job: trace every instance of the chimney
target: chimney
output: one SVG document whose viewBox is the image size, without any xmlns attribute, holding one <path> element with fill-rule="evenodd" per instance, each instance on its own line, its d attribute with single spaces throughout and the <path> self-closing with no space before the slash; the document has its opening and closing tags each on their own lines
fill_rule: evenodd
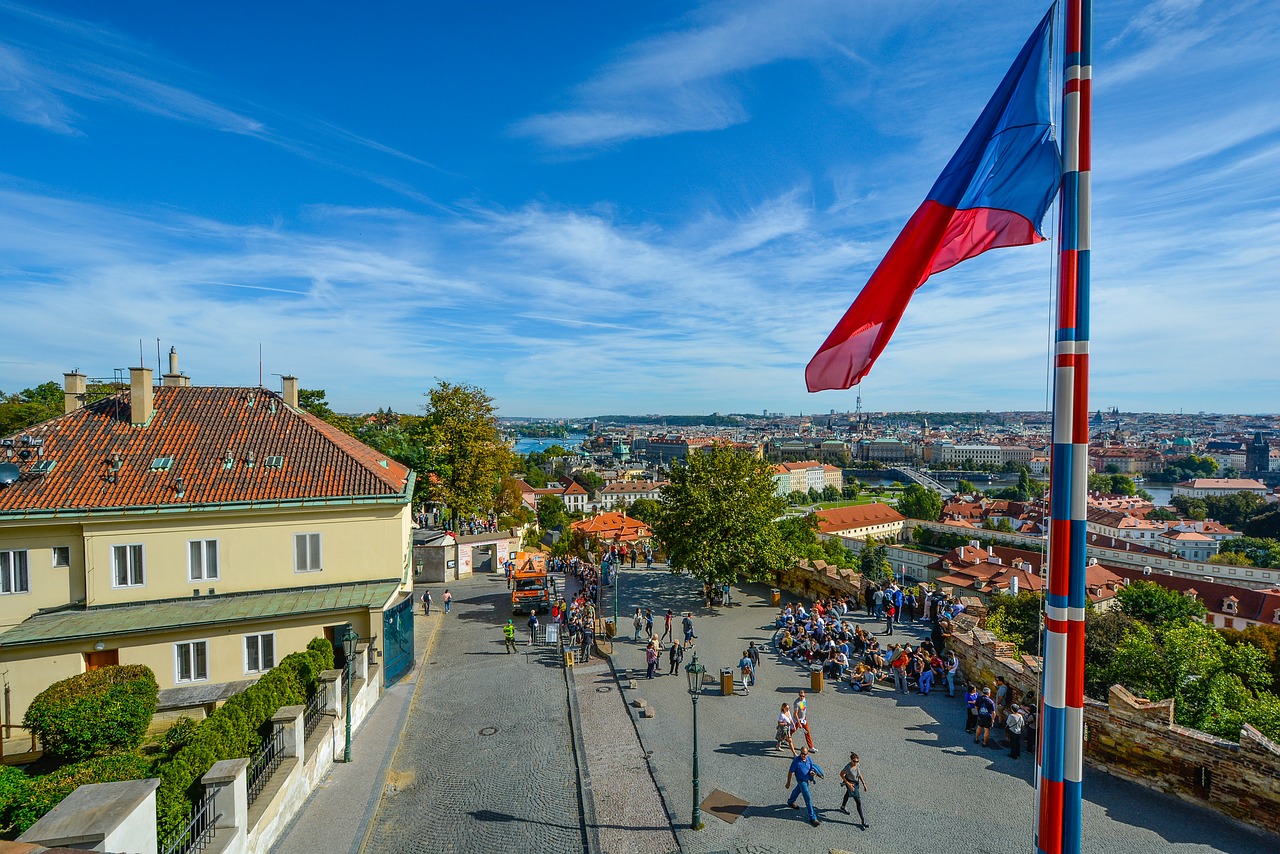
<svg viewBox="0 0 1280 854">
<path fill-rule="evenodd" d="M 190 385 L 190 379 L 179 372 L 178 365 L 178 356 L 176 352 L 176 347 L 171 347 L 169 354 L 169 369 L 167 373 L 163 375 L 162 382 L 165 387 L 186 387 Z"/>
<path fill-rule="evenodd" d="M 131 422 L 135 427 L 144 427 L 148 425 L 154 414 L 154 394 L 151 369 L 146 367 L 130 367 L 130 380 Z"/>
<path fill-rule="evenodd" d="M 64 373 L 64 412 L 69 413 L 84 406 L 86 401 L 86 377 L 75 368 L 72 372 Z"/>
<path fill-rule="evenodd" d="M 298 402 L 299 398 L 298 393 L 298 378 L 291 375 L 282 376 L 282 398 L 287 405 L 295 409 L 299 406 Z"/>
</svg>

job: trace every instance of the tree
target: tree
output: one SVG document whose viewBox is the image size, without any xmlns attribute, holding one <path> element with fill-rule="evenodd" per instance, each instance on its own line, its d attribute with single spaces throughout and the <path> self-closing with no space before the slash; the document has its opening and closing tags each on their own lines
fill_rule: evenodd
<svg viewBox="0 0 1280 854">
<path fill-rule="evenodd" d="M 1207 517 L 1215 519 L 1234 529 L 1238 529 L 1244 526 L 1248 520 L 1267 509 L 1265 499 L 1254 493 L 1238 492 L 1230 495 L 1220 496 L 1209 496 L 1203 499 L 1206 509 Z"/>
<path fill-rule="evenodd" d="M 856 481 L 850 483 L 846 483 L 841 490 L 841 498 L 845 500 L 856 500 L 859 496 L 861 488 L 860 482 Z"/>
<path fill-rule="evenodd" d="M 810 487 L 807 492 L 807 498 L 810 503 L 818 503 L 821 499 L 821 493 L 816 488 Z"/>
<path fill-rule="evenodd" d="M 867 580 L 875 581 L 892 578 L 892 567 L 887 557 L 887 551 L 884 546 L 879 544 L 874 536 L 868 535 L 858 557 L 859 562 L 858 567 L 860 574 Z"/>
<path fill-rule="evenodd" d="M 1235 565 L 1250 565 L 1259 567 L 1272 568 L 1280 567 L 1280 540 L 1268 538 L 1240 537 L 1230 539 L 1223 542 L 1220 547 L 1220 555 L 1214 557 L 1225 558 L 1230 554 L 1237 553 L 1246 558 L 1248 562 Z M 1227 563 L 1225 559 L 1218 562 Z"/>
<path fill-rule="evenodd" d="M 1157 507 L 1147 513 L 1145 518 L 1149 521 L 1177 521 L 1179 518 L 1177 514 L 1163 508 Z"/>
<path fill-rule="evenodd" d="M 841 491 L 835 485 L 826 485 L 821 493 L 821 499 L 825 502 L 838 502 L 841 498 Z"/>
<path fill-rule="evenodd" d="M 495 501 L 495 511 L 501 515 L 514 515 L 523 505 L 523 492 L 515 477 L 505 476 L 501 479 L 497 497 Z"/>
<path fill-rule="evenodd" d="M 597 472 L 584 470 L 576 473 L 573 476 L 574 481 L 588 491 L 590 500 L 595 500 L 600 491 L 604 486 L 604 479 Z"/>
<path fill-rule="evenodd" d="M 957 481 L 956 490 L 957 494 L 965 495 L 975 495 L 978 491 L 974 484 L 967 480 L 961 479 Z"/>
<path fill-rule="evenodd" d="M 1190 618 L 1200 618 L 1207 612 L 1204 603 L 1153 582 L 1140 580 L 1119 589 L 1116 595 L 1120 611 L 1134 618 L 1158 627 L 1165 623 Z"/>
<path fill-rule="evenodd" d="M 1108 699 L 1110 687 L 1114 684 L 1122 684 L 1123 680 L 1117 669 L 1116 658 L 1117 649 L 1127 632 L 1136 624 L 1136 620 L 1118 609 L 1113 608 L 1101 613 L 1092 609 L 1085 611 L 1085 692 L 1087 696 L 1103 701 Z"/>
<path fill-rule="evenodd" d="M 802 491 L 797 490 L 789 493 L 788 500 L 790 504 L 799 506 L 808 502 L 808 494 Z"/>
<path fill-rule="evenodd" d="M 550 495 L 543 495 L 538 497 L 537 504 L 537 516 L 539 528 L 544 532 L 562 528 L 568 524 L 569 520 L 567 508 L 560 496 Z"/>
<path fill-rule="evenodd" d="M 1280 539 L 1280 509 L 1253 516 L 1244 526 L 1243 532 L 1247 537 Z"/>
<path fill-rule="evenodd" d="M 635 519 L 650 525 L 656 520 L 661 511 L 661 504 L 656 500 L 645 498 L 638 498 L 630 504 L 627 510 L 627 515 Z"/>
<path fill-rule="evenodd" d="M 1199 521 L 1206 519 L 1208 512 L 1204 500 L 1182 496 L 1173 496 L 1170 501 L 1170 505 L 1186 518 Z"/>
<path fill-rule="evenodd" d="M 1034 655 L 1039 652 L 1040 630 L 1040 617 L 1043 595 L 1037 592 L 1024 590 L 1015 595 L 992 595 L 988 604 L 988 613 L 984 626 L 1002 640 L 1016 645 L 1021 652 Z"/>
<path fill-rule="evenodd" d="M 943 504 L 941 496 L 937 493 L 918 484 L 912 483 L 905 488 L 897 503 L 897 508 L 899 512 L 908 517 L 930 521 L 936 521 L 942 516 Z"/>
<path fill-rule="evenodd" d="M 428 487 L 434 499 L 447 505 L 456 520 L 459 514 L 488 512 L 493 509 L 501 480 L 512 468 L 514 460 L 498 429 L 492 397 L 476 386 L 439 381 L 427 394 L 426 414 L 421 423 L 423 441 L 435 453 L 435 476 Z"/>
<path fill-rule="evenodd" d="M 64 410 L 64 393 L 61 386 L 53 382 L 45 382 L 33 388 L 27 388 L 15 395 L 6 395 L 0 391 L 0 434 L 14 433 L 62 414 Z"/>
<path fill-rule="evenodd" d="M 770 463 L 719 445 L 689 457 L 683 465 L 672 465 L 669 482 L 663 489 L 662 511 L 652 525 L 655 536 L 663 546 L 672 572 L 687 571 L 704 582 L 715 584 L 733 582 L 740 573 L 757 581 L 785 567 L 788 556 L 775 521 L 787 505 L 777 494 Z"/>
</svg>

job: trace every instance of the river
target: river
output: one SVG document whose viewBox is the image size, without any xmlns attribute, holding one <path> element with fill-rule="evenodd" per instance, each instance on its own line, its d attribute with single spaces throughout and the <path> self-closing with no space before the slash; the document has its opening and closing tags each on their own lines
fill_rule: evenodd
<svg viewBox="0 0 1280 854">
<path fill-rule="evenodd" d="M 523 437 L 517 440 L 514 446 L 514 453 L 525 455 L 534 451 L 541 451 L 557 444 L 571 451 L 584 442 L 588 436 L 584 434 L 571 434 L 567 437 L 561 438 L 535 438 Z"/>
</svg>

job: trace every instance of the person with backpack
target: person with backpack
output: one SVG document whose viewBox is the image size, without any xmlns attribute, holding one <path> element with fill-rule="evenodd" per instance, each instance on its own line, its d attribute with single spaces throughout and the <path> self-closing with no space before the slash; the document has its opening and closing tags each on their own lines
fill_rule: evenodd
<svg viewBox="0 0 1280 854">
<path fill-rule="evenodd" d="M 1013 705 L 1009 710 L 1005 719 L 1006 740 L 1010 750 L 1009 756 L 1015 760 L 1020 758 L 1023 731 L 1025 721 L 1021 706 Z"/>
<path fill-rule="evenodd" d="M 975 743 L 979 743 L 984 747 L 992 746 L 988 742 L 996 711 L 995 701 L 991 698 L 991 687 L 984 686 L 977 699 L 975 707 L 977 718 L 976 726 Z"/>
<path fill-rule="evenodd" d="M 748 652 L 744 650 L 738 666 L 741 672 L 744 688 L 748 688 L 754 685 L 753 664 Z"/>
<path fill-rule="evenodd" d="M 840 811 L 848 815 L 847 805 L 850 799 L 854 800 L 859 816 L 861 829 L 866 830 L 869 826 L 865 819 L 861 799 L 861 792 L 867 787 L 859 769 L 859 755 L 851 752 L 849 763 L 840 771 L 840 778 L 845 786 L 845 792 Z"/>
</svg>

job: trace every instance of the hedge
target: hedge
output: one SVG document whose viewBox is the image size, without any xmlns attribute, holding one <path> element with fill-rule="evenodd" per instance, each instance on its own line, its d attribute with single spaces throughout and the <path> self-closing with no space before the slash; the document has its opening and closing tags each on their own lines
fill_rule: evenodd
<svg viewBox="0 0 1280 854">
<path fill-rule="evenodd" d="M 281 707 L 304 704 L 315 692 L 320 672 L 334 668 L 333 648 L 327 640 L 316 638 L 309 643 L 306 651 L 291 654 L 244 691 L 233 696 L 190 731 L 175 739 L 172 746 L 179 748 L 155 769 L 161 781 L 157 794 L 158 834 L 162 840 L 183 824 L 189 815 L 200 778 L 218 761 L 251 756 L 267 733 L 270 720 Z"/>
<path fill-rule="evenodd" d="M 134 749 L 141 743 L 155 711 L 159 689 L 152 670 L 142 664 L 103 667 L 56 682 L 36 697 L 27 709 L 23 724 L 37 735 L 45 753 L 65 761 L 76 761 L 98 754 Z"/>
<path fill-rule="evenodd" d="M 31 790 L 31 779 L 19 769 L 9 766 L 0 766 L 0 836 L 7 838 L 17 835 L 18 831 L 13 830 L 13 812 L 29 799 Z"/>
<path fill-rule="evenodd" d="M 130 753 L 96 757 L 64 766 L 43 776 L 25 778 L 25 784 L 10 780 L 8 773 L 0 781 L 0 785 L 22 791 L 22 801 L 11 804 L 1 817 L 12 826 L 14 834 L 20 834 L 25 831 L 81 785 L 141 779 L 152 776 L 152 763 L 150 759 Z"/>
</svg>

